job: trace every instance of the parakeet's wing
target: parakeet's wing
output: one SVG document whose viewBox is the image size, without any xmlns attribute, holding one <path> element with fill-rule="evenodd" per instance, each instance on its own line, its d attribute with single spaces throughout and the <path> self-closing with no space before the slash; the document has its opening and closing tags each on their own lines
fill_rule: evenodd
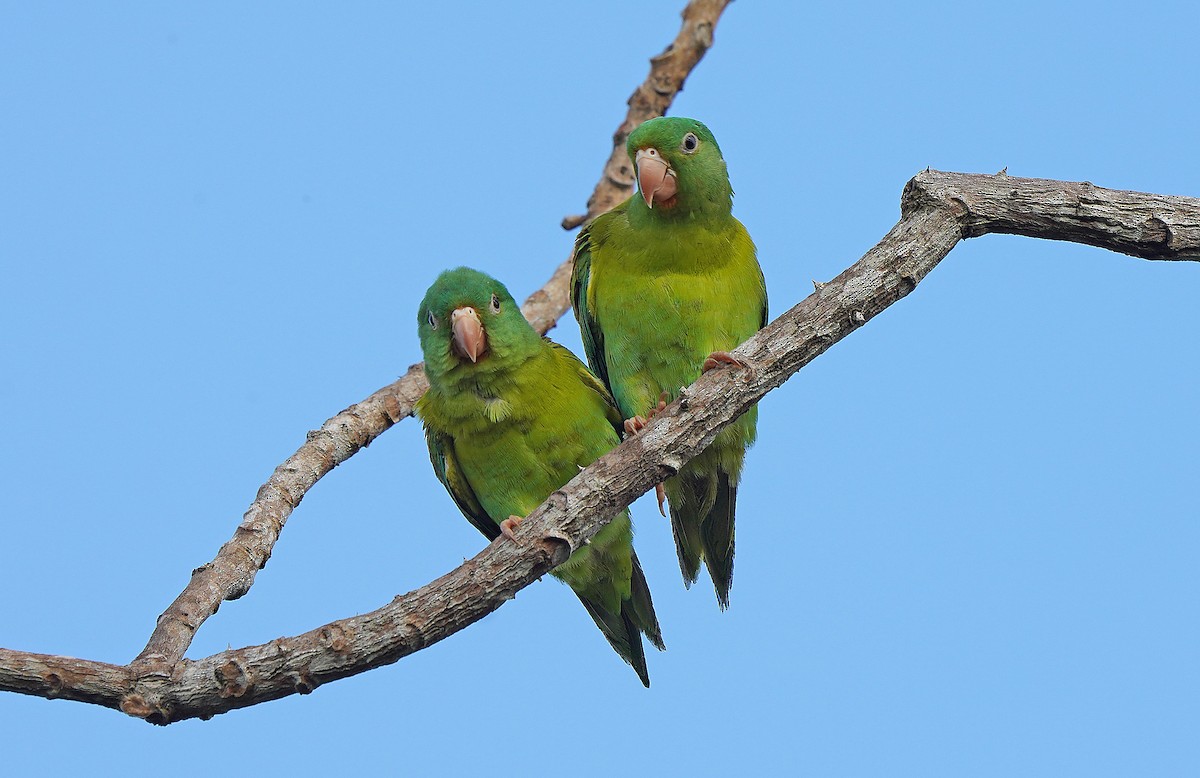
<svg viewBox="0 0 1200 778">
<path fill-rule="evenodd" d="M 762 277 L 762 291 L 763 289 L 760 317 L 760 329 L 765 328 L 769 321 L 768 302 L 765 280 L 760 269 L 760 277 Z"/>
<path fill-rule="evenodd" d="M 618 407 L 611 394 L 602 382 L 571 351 L 557 343 L 546 338 L 545 342 L 561 356 L 565 359 L 583 384 L 601 398 L 604 404 L 606 417 L 617 433 L 619 439 L 623 429 L 623 420 Z"/>
<path fill-rule="evenodd" d="M 607 386 L 609 382 L 605 358 L 603 333 L 588 302 L 593 245 L 593 223 L 581 229 L 575 243 L 573 271 L 571 281 L 571 296 L 573 308 L 580 327 L 584 348 L 593 373 Z"/>
<path fill-rule="evenodd" d="M 426 428 L 425 433 L 431 461 L 436 475 L 467 519 L 491 541 L 501 534 L 500 527 L 484 510 L 462 472 L 454 450 L 454 439 L 449 435 Z"/>
</svg>

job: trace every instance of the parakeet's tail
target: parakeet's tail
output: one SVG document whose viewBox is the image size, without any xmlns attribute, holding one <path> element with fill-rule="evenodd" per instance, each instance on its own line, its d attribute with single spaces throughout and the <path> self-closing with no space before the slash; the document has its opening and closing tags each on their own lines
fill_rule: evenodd
<svg viewBox="0 0 1200 778">
<path fill-rule="evenodd" d="M 576 592 L 580 600 L 615 651 L 628 663 L 632 666 L 645 687 L 649 688 L 650 684 L 641 637 L 641 632 L 633 620 L 636 616 L 631 600 L 623 600 L 620 613 L 614 613 L 605 609 L 601 603 L 592 600 L 583 594 Z M 657 621 L 653 624 L 657 633 Z M 661 644 L 661 635 L 657 639 Z"/>
<path fill-rule="evenodd" d="M 729 592 L 732 585 L 735 535 L 736 484 L 732 483 L 728 473 L 720 469 L 717 474 L 716 498 L 701 526 L 701 535 L 706 565 L 715 588 L 720 608 L 725 611 L 729 606 Z"/>
<path fill-rule="evenodd" d="M 650 591 L 636 554 L 632 553 L 631 598 L 622 604 L 622 611 L 631 610 L 630 616 L 633 623 L 650 641 L 659 651 L 665 650 L 665 645 L 663 641 L 651 597 Z"/>
<path fill-rule="evenodd" d="M 554 575 L 569 584 L 615 651 L 634 668 L 643 684 L 650 687 L 642 639 L 643 633 L 660 651 L 665 648 L 648 586 L 638 559 L 632 548 L 632 531 L 628 512 L 623 512 L 597 533 L 590 543 L 579 549 L 562 565 L 553 571 Z"/>
<path fill-rule="evenodd" d="M 664 483 L 668 498 L 672 530 L 682 575 L 686 586 L 690 587 L 697 579 L 704 552 L 700 529 L 704 503 L 709 500 L 708 479 L 691 475 L 685 472 Z"/>
<path fill-rule="evenodd" d="M 690 468 L 685 468 L 680 474 L 665 484 L 670 504 L 671 522 L 679 561 L 685 584 L 689 587 L 697 579 L 701 560 L 705 563 L 715 588 L 719 605 L 723 611 L 728 608 L 733 568 L 736 495 L 736 483 L 724 469 L 718 468 L 715 473 L 689 472 Z"/>
</svg>

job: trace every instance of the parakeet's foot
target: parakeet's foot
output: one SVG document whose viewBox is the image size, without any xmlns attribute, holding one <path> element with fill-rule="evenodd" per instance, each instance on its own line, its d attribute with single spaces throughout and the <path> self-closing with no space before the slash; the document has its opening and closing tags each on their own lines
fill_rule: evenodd
<svg viewBox="0 0 1200 778">
<path fill-rule="evenodd" d="M 501 534 L 512 542 L 517 542 L 514 533 L 514 529 L 523 521 L 523 517 L 512 515 L 508 518 L 500 523 Z"/>
<path fill-rule="evenodd" d="M 723 351 L 715 351 L 706 359 L 702 365 L 702 373 L 704 373 L 722 366 L 736 366 L 743 369 L 750 368 L 749 364 L 727 352 Z"/>
<path fill-rule="evenodd" d="M 644 417 L 639 415 L 625 420 L 623 425 L 626 437 L 634 435 L 641 431 L 653 417 L 666 408 L 669 396 L 667 392 L 663 391 L 660 395 L 657 405 L 650 408 Z"/>
<path fill-rule="evenodd" d="M 647 425 L 647 419 L 641 416 L 636 416 L 625 420 L 623 424 L 626 437 L 631 437 L 641 431 Z"/>
</svg>

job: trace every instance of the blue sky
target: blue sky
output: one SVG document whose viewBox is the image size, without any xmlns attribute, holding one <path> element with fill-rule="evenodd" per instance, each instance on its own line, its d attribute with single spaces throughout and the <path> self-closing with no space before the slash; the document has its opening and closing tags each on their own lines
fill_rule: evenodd
<svg viewBox="0 0 1200 778">
<path fill-rule="evenodd" d="M 720 613 L 707 586 L 682 589 L 667 526 L 646 498 L 634 505 L 637 540 L 669 650 L 649 657 L 649 692 L 610 650 L 569 591 L 548 578 L 472 628 L 395 665 L 275 703 L 160 729 L 95 706 L 0 694 L 4 762 L 10 774 L 209 774 L 217 762 L 261 773 L 376 770 L 421 774 L 569 769 L 575 774 L 783 771 L 816 775 L 1186 775 L 1200 770 L 1200 609 L 1196 295 L 1200 266 L 1146 262 L 1082 246 L 991 235 L 959 246 L 917 290 L 767 397 L 740 494 L 737 568 L 730 612 Z M 559 219 L 582 210 L 646 60 L 675 36 L 682 1 L 601 3 L 478 4 L 4 4 L 0 13 L 0 395 L 9 441 L 0 451 L 0 646 L 124 663 L 138 653 L 163 608 L 232 533 L 260 483 L 329 416 L 390 382 L 420 357 L 413 312 L 441 268 L 466 263 L 500 276 L 519 298 L 537 288 L 572 245 Z M 776 316 L 855 260 L 896 222 L 902 185 L 923 167 L 1088 181 L 1103 186 L 1200 197 L 1193 34 L 1200 17 L 1184 4 L 870 4 L 735 2 L 672 112 L 704 119 L 722 143 L 736 192 L 735 211 L 756 239 Z M 265 641 L 373 608 L 449 570 L 482 544 L 431 474 L 418 425 L 408 420 L 320 482 L 294 514 L 253 590 L 202 627 L 189 656 Z M 579 336 L 569 316 L 552 335 L 579 352 Z"/>
</svg>

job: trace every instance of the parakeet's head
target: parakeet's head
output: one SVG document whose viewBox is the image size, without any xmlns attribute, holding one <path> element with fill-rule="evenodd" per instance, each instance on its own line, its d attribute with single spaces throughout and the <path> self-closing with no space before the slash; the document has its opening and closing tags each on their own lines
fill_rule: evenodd
<svg viewBox="0 0 1200 778">
<path fill-rule="evenodd" d="M 698 212 L 730 212 L 733 193 L 729 181 L 726 165 L 717 142 L 707 127 L 697 120 L 683 117 L 659 117 L 645 122 L 634 130 L 627 139 L 627 151 L 635 166 L 640 198 L 650 210 L 660 212 L 665 218 Z"/>
<path fill-rule="evenodd" d="M 442 273 L 429 288 L 418 311 L 418 330 L 427 371 L 431 381 L 455 372 L 467 375 L 501 369 L 519 363 L 537 348 L 541 339 L 525 319 L 519 307 L 504 285 L 486 274 L 467 267 L 460 267 Z"/>
</svg>

